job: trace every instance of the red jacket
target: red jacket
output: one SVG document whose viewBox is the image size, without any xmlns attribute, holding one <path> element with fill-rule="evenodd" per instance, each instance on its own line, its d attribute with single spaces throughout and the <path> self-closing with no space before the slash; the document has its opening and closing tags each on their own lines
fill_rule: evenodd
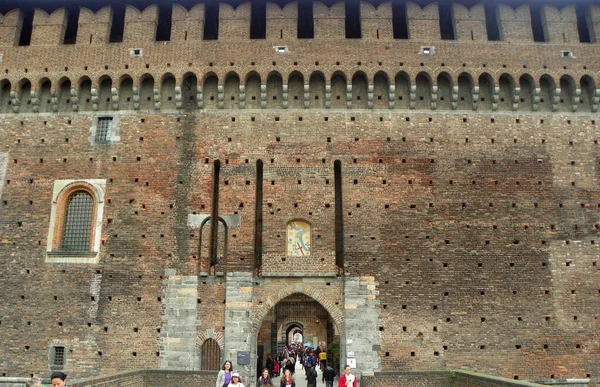
<svg viewBox="0 0 600 387">
<path fill-rule="evenodd" d="M 344 373 L 339 379 L 338 387 L 346 387 L 346 376 Z M 355 375 L 353 375 L 354 377 L 354 379 L 352 387 L 356 387 L 357 385 L 357 379 Z"/>
</svg>

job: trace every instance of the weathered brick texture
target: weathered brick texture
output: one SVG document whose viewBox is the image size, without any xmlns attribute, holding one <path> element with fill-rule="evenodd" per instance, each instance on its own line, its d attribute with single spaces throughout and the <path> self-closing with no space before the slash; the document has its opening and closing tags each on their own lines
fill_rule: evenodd
<svg viewBox="0 0 600 387">
<path fill-rule="evenodd" d="M 600 312 L 598 277 L 600 141 L 598 127 L 598 43 L 581 44 L 574 36 L 572 8 L 544 8 L 552 35 L 548 43 L 533 43 L 529 5 L 498 6 L 502 40 L 489 43 L 483 36 L 482 6 L 455 6 L 456 41 L 440 40 L 438 4 L 407 6 L 410 39 L 392 39 L 389 5 L 363 4 L 364 39 L 344 39 L 345 11 L 343 2 L 330 7 L 314 2 L 315 39 L 276 38 L 277 32 L 294 35 L 296 11 L 292 2 L 282 9 L 268 3 L 267 39 L 249 39 L 250 3 L 235 8 L 222 3 L 218 41 L 201 41 L 202 6 L 187 11 L 174 7 L 171 42 L 154 42 L 159 8 L 127 8 L 124 43 L 108 44 L 111 10 L 81 11 L 78 43 L 64 46 L 60 40 L 64 12 L 34 13 L 34 36 L 29 48 L 15 45 L 22 18 L 18 11 L 5 14 L 0 25 L 0 177 L 0 295 L 0 376 L 48 374 L 50 346 L 66 346 L 66 371 L 75 378 L 108 374 L 128 369 L 154 369 L 163 364 L 163 327 L 170 309 L 164 295 L 172 275 L 197 278 L 197 289 L 186 290 L 188 351 L 198 353 L 207 338 L 218 342 L 224 358 L 236 353 L 226 334 L 229 310 L 243 329 L 245 347 L 255 347 L 258 332 L 275 304 L 293 293 L 307 294 L 323 305 L 341 335 L 346 330 L 344 280 L 369 276 L 376 287 L 363 294 L 377 310 L 369 314 L 366 337 L 379 337 L 369 350 L 381 370 L 470 369 L 514 379 L 585 378 L 599 374 L 597 337 Z M 106 179 L 99 264 L 47 263 L 47 238 L 55 180 Z M 286 224 L 295 219 L 307 220 L 312 228 L 310 256 L 292 257 L 286 254 Z M 212 212 L 214 185 L 219 186 L 218 213 L 227 223 L 219 228 L 218 264 L 210 268 L 208 230 L 188 219 L 206 219 Z M 98 116 L 118 116 L 119 137 L 105 143 L 92 140 L 90 130 Z M 340 219 L 343 223 L 343 267 L 336 267 L 336 160 L 341 163 Z M 262 163 L 262 247 L 256 252 L 257 161 Z M 588 8 L 594 40 L 600 18 L 597 6 Z M 202 369 L 198 356 L 185 356 L 187 369 Z M 232 274 L 245 278 L 243 289 L 227 286 Z M 289 50 L 280 54 L 272 47 L 281 45 Z M 237 292 L 245 296 L 229 306 Z M 254 267 L 260 251 L 263 265 Z"/>
</svg>

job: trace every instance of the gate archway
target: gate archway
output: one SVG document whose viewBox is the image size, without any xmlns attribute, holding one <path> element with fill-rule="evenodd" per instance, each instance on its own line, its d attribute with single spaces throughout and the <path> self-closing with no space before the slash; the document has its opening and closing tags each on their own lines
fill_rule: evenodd
<svg viewBox="0 0 600 387">
<path fill-rule="evenodd" d="M 340 334 L 339 325 L 327 309 L 316 299 L 306 294 L 299 292 L 295 292 L 282 298 L 267 311 L 263 315 L 257 333 L 257 368 L 261 370 L 269 353 L 274 356 L 283 352 L 286 345 L 292 344 L 293 333 L 302 333 L 302 343 L 316 348 L 320 344 L 328 345 L 338 339 Z"/>
</svg>

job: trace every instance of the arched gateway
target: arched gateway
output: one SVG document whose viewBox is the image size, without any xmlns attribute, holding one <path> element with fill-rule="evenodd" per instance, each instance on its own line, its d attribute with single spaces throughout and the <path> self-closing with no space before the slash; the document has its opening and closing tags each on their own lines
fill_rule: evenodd
<svg viewBox="0 0 600 387">
<path fill-rule="evenodd" d="M 312 297 L 303 293 L 297 292 L 283 298 L 272 307 L 264 317 L 261 325 L 257 333 L 257 369 L 266 366 L 266 359 L 268 354 L 275 355 L 283 352 L 285 345 L 301 344 L 311 346 L 315 348 L 322 344 L 326 346 L 336 346 L 331 343 L 339 343 L 339 328 L 325 307 Z M 339 345 L 330 355 L 329 360 L 339 362 L 339 356 L 332 358 L 333 353 L 339 354 Z M 298 331 L 302 334 L 297 335 Z"/>
</svg>

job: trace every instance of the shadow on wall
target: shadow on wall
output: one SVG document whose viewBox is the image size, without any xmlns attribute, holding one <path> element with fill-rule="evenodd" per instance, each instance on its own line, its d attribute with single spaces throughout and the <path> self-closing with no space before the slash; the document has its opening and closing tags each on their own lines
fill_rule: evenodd
<svg viewBox="0 0 600 387">
<path fill-rule="evenodd" d="M 381 70 L 372 75 L 358 70 L 352 75 L 337 71 L 327 76 L 320 71 L 304 74 L 295 70 L 286 75 L 273 70 L 264 76 L 254 70 L 243 76 L 231 71 L 222 75 L 212 72 L 201 74 L 190 72 L 180 75 L 169 73 L 154 75 L 147 73 L 136 79 L 127 73 L 118 76 L 116 81 L 106 74 L 95 80 L 84 75 L 75 82 L 65 76 L 53 81 L 46 77 L 32 81 L 25 77 L 13 83 L 7 78 L 0 80 L 0 113 L 32 113 L 104 111 L 154 111 L 222 109 L 226 110 L 253 109 L 405 109 L 452 111 L 590 112 L 597 112 L 600 93 L 594 78 L 588 74 L 581 74 L 577 80 L 570 74 L 543 74 L 539 76 L 528 73 L 514 74 L 504 73 L 495 78 L 488 73 L 473 74 L 466 72 L 452 73 L 445 71 L 435 74 L 422 71 L 417 73 L 397 72 Z"/>
</svg>

